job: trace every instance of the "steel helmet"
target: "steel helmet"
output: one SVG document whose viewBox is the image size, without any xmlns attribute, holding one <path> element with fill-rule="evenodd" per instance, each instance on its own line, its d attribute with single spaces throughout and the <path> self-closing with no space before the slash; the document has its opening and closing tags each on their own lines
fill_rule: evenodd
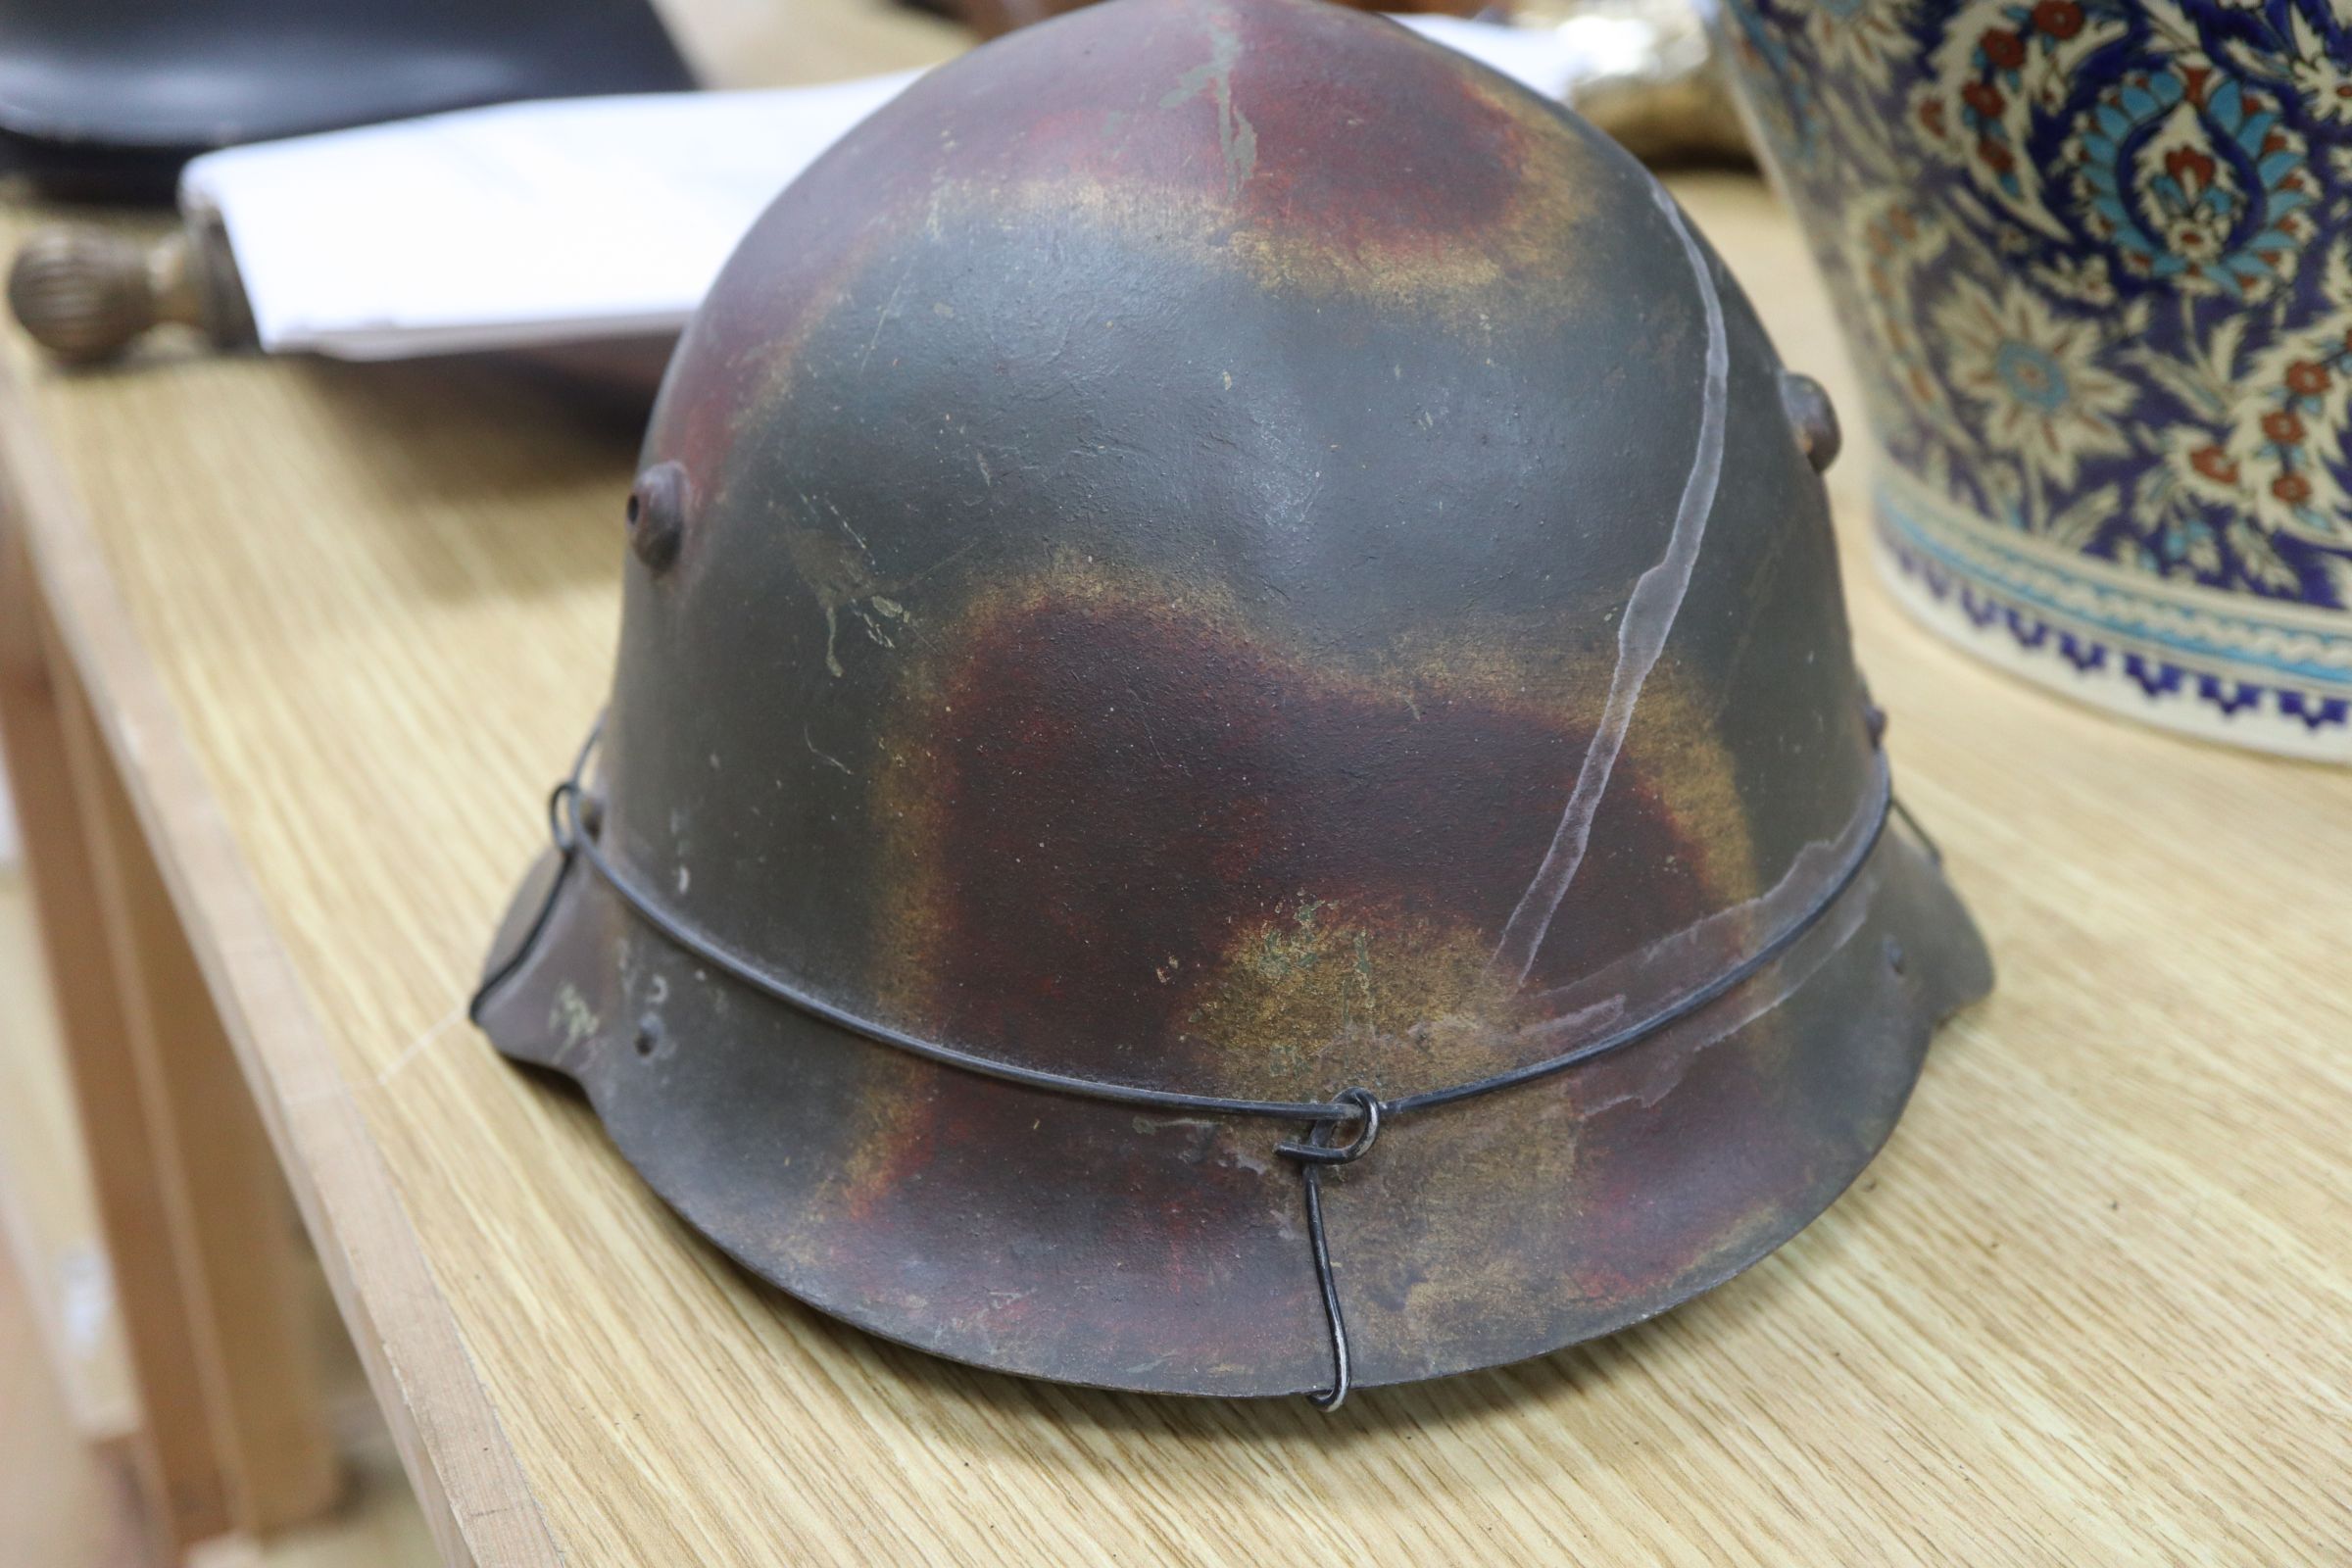
<svg viewBox="0 0 2352 1568">
<path fill-rule="evenodd" d="M 731 259 L 669 367 L 632 496 L 618 671 L 603 727 L 554 803 L 555 839 L 499 934 L 474 1014 L 502 1052 L 578 1079 L 628 1160 L 716 1245 L 792 1295 L 886 1337 L 990 1368 L 1134 1390 L 1318 1396 L 1521 1358 L 1638 1321 L 1735 1274 L 1822 1211 L 1889 1135 L 1937 1019 L 1990 984 L 1984 947 L 1927 853 L 1888 823 L 1889 776 L 1850 647 L 1821 480 L 1835 429 L 1816 388 L 1788 374 L 1724 269 L 1646 172 L 1570 114 L 1388 22 L 1304 0 L 1117 0 L 1018 32 L 923 77 L 785 190 Z"/>
</svg>

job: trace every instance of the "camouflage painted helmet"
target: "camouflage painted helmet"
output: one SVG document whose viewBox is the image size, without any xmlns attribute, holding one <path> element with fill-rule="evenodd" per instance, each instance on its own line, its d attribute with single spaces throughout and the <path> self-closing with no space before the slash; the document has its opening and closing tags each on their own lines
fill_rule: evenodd
<svg viewBox="0 0 2352 1568">
<path fill-rule="evenodd" d="M 1888 772 L 1850 651 L 1822 482 L 1831 427 L 1715 259 L 1645 172 L 1571 115 L 1385 21 L 1303 0 L 1118 0 L 1024 30 L 927 75 L 780 196 L 731 260 L 669 367 L 633 496 L 618 675 L 601 734 L 556 801 L 556 846 L 514 902 L 475 1012 L 500 1050 L 583 1083 L 622 1152 L 680 1213 L 759 1276 L 873 1333 L 993 1369 L 1124 1388 L 1207 1395 L 1340 1394 L 1536 1355 L 1650 1316 L 1751 1264 L 1825 1208 L 1889 1135 L 1936 1019 L 1990 984 L 1981 941 L 1926 853 L 1887 825 Z"/>
</svg>

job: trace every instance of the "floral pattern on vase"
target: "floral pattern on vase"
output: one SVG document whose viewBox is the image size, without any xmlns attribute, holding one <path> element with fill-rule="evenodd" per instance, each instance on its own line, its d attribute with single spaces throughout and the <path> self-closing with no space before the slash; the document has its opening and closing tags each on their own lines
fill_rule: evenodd
<svg viewBox="0 0 2352 1568">
<path fill-rule="evenodd" d="M 1844 315 L 1878 446 L 1880 557 L 1898 595 L 1940 628 L 2019 670 L 2157 721 L 2270 749 L 2352 761 L 2352 18 L 2322 0 L 1716 0 L 1715 23 L 1769 165 L 1798 210 Z"/>
</svg>

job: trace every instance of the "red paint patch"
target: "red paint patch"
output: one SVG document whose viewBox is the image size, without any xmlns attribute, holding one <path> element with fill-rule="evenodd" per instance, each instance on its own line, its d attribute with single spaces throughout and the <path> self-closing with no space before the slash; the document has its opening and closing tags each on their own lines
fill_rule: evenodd
<svg viewBox="0 0 2352 1568">
<path fill-rule="evenodd" d="M 1021 1060 L 1209 1093 L 1236 1070 L 1224 1043 L 1199 1038 L 1193 1023 L 1211 983 L 1261 931 L 1293 932 L 1304 912 L 1370 933 L 1371 982 L 1436 932 L 1473 933 L 1482 952 L 1501 929 L 1547 846 L 1586 745 L 1587 733 L 1532 707 L 1502 707 L 1427 682 L 1385 694 L 1325 675 L 1161 605 L 1043 602 L 986 625 L 966 649 L 932 742 L 930 842 L 915 853 L 937 869 L 929 1019 L 947 1038 Z M 1697 848 L 1681 841 L 1632 755 L 1620 765 L 1588 860 L 1554 925 L 1530 989 L 1560 984 L 1701 914 Z M 1310 1099 L 1344 1086 L 1301 1081 L 1292 1096 Z"/>
<path fill-rule="evenodd" d="M 1441 674 L 1379 690 L 1156 600 L 1090 596 L 1026 603 L 953 633 L 956 664 L 918 723 L 914 862 L 930 869 L 908 967 L 922 990 L 911 1023 L 965 1048 L 1059 1070 L 1195 1092 L 1315 1098 L 1341 1088 L 1305 1066 L 1284 1087 L 1275 1063 L 1199 1034 L 1196 1016 L 1264 929 L 1294 929 L 1303 903 L 1372 933 L 1375 954 L 1397 954 L 1432 931 L 1499 932 L 1553 832 L 1589 733 L 1558 713 L 1450 687 Z M 915 1300 L 931 1319 L 982 1324 L 1001 1353 L 1054 1361 L 1080 1300 L 1089 1365 L 1171 1357 L 1188 1366 L 1278 1364 L 1321 1344 L 1320 1310 L 1296 1226 L 1297 1181 L 1271 1145 L 1303 1129 L 1278 1123 L 1152 1117 L 975 1078 L 933 1079 L 911 1069 L 905 1092 L 880 1096 L 835 1260 L 871 1298 Z M 1622 758 L 1588 858 L 1532 984 L 1558 985 L 1705 912 L 1704 850 L 1680 836 L 1637 752 Z"/>
<path fill-rule="evenodd" d="M 1511 218 L 1531 149 L 1530 123 L 1503 104 L 1508 85 L 1486 81 L 1457 56 L 1386 24 L 1316 0 L 1261 0 L 1241 6 L 1162 0 L 1079 12 L 1014 34 L 927 78 L 863 125 L 807 178 L 791 199 L 805 206 L 820 191 L 867 210 L 925 202 L 945 178 L 974 186 L 1034 184 L 1119 189 L 1228 211 L 1233 221 L 1266 230 L 1268 238 L 1413 255 L 1475 246 L 1479 231 Z"/>
</svg>

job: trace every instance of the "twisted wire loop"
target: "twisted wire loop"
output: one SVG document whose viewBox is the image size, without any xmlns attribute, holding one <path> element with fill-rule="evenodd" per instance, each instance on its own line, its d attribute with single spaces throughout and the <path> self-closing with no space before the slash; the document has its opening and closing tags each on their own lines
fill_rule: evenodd
<svg viewBox="0 0 2352 1568">
<path fill-rule="evenodd" d="M 1076 1076 L 996 1059 L 909 1033 L 841 1007 L 689 923 L 612 863 L 601 844 L 602 805 L 582 781 L 605 722 L 600 715 L 566 778 L 552 790 L 548 804 L 551 842 L 561 859 L 540 906 L 514 953 L 485 975 L 467 1011 L 477 1022 L 487 998 L 524 966 L 551 920 L 559 895 L 576 867 L 586 867 L 664 941 L 760 995 L 859 1038 L 946 1066 L 1026 1088 L 1156 1111 L 1284 1120 L 1307 1125 L 1304 1138 L 1276 1146 L 1300 1171 L 1313 1259 L 1333 1349 L 1334 1385 L 1307 1396 L 1324 1411 L 1337 1410 L 1352 1387 L 1349 1345 L 1323 1215 L 1321 1178 L 1326 1169 L 1358 1161 L 1371 1152 L 1386 1122 L 1401 1116 L 1542 1080 L 1641 1042 L 1706 1007 L 1767 967 L 1816 925 L 1860 876 L 1893 813 L 1899 813 L 1937 864 L 1941 854 L 1892 794 L 1884 755 L 1879 758 L 1868 827 L 1851 855 L 1807 906 L 1735 964 L 1680 993 L 1649 1012 L 1550 1057 L 1475 1080 L 1386 1100 L 1366 1087 L 1352 1087 L 1326 1101 L 1272 1101 L 1187 1093 Z"/>
<path fill-rule="evenodd" d="M 1358 1087 L 1343 1092 L 1336 1101 L 1349 1111 L 1342 1118 L 1317 1119 L 1306 1142 L 1279 1144 L 1277 1152 L 1299 1162 L 1320 1165 L 1349 1163 L 1369 1152 L 1382 1127 L 1383 1103 L 1369 1089 Z M 1359 1130 L 1348 1144 L 1335 1147 L 1326 1137 L 1346 1119 L 1360 1122 Z"/>
<path fill-rule="evenodd" d="M 1343 1121 L 1335 1118 L 1315 1121 L 1303 1142 L 1287 1142 L 1277 1146 L 1277 1152 L 1299 1164 L 1308 1221 L 1309 1240 L 1333 1349 L 1334 1381 L 1330 1390 L 1309 1394 L 1309 1400 L 1326 1413 L 1338 1410 L 1349 1394 L 1352 1379 L 1348 1341 L 1322 1211 L 1321 1180 L 1325 1167 L 1353 1162 L 1371 1152 L 1382 1126 L 1382 1101 L 1368 1088 L 1354 1087 L 1337 1097 L 1338 1102 L 1353 1108 L 1357 1131 L 1345 1145 L 1334 1143 Z"/>
</svg>

